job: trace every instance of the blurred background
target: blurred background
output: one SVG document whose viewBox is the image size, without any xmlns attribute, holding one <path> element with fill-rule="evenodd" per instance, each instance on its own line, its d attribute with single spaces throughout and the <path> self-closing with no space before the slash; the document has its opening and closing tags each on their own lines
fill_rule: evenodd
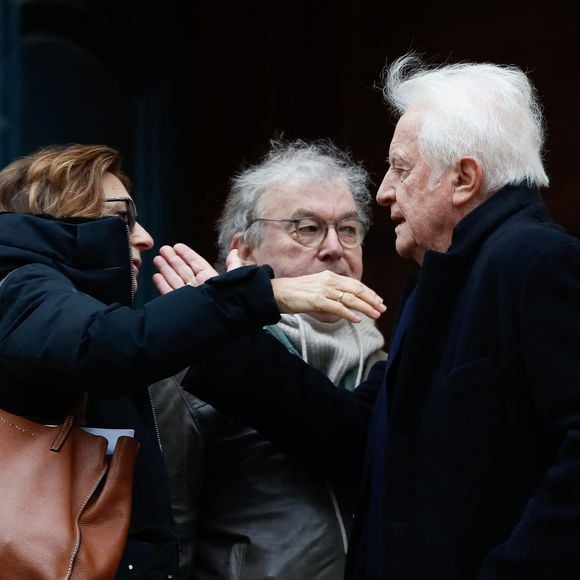
<svg viewBox="0 0 580 580">
<path fill-rule="evenodd" d="M 233 173 L 258 160 L 274 136 L 308 139 L 329 138 L 365 164 L 373 179 L 373 193 L 381 182 L 393 126 L 377 86 L 385 63 L 412 49 L 421 52 L 432 62 L 474 60 L 518 65 L 530 74 L 543 104 L 548 126 L 545 160 L 552 184 L 544 194 L 555 220 L 580 237 L 580 213 L 577 129 L 580 122 L 580 99 L 575 88 L 580 51 L 573 5 L 550 3 L 549 10 L 534 12 L 527 7 L 489 2 L 467 10 L 466 4 L 446 0 L 428 5 L 381 2 L 377 0 L 316 0 L 225 2 L 194 2 L 171 0 L 0 0 L 0 164 L 51 143 L 104 143 L 120 149 L 133 184 L 142 222 L 156 239 L 156 245 L 185 241 L 211 261 L 217 257 L 214 227 Z M 379 326 L 389 336 L 406 273 L 413 268 L 394 253 L 394 234 L 386 210 L 376 207 L 373 227 L 365 243 L 365 282 L 377 290 L 391 307 Z M 152 252 L 146 261 L 138 299 L 143 301 L 156 295 L 150 280 Z"/>
</svg>

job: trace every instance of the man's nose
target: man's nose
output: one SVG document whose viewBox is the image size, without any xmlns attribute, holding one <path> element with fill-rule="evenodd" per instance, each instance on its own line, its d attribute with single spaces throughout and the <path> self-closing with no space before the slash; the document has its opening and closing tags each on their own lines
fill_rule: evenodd
<svg viewBox="0 0 580 580">
<path fill-rule="evenodd" d="M 379 205 L 384 206 L 388 206 L 395 202 L 395 188 L 392 177 L 388 170 L 383 179 L 376 195 L 376 200 Z"/>
<path fill-rule="evenodd" d="M 341 258 L 344 252 L 344 249 L 338 237 L 336 230 L 334 226 L 329 226 L 325 237 L 319 248 L 319 255 L 320 259 L 332 259 L 336 260 Z"/>
</svg>

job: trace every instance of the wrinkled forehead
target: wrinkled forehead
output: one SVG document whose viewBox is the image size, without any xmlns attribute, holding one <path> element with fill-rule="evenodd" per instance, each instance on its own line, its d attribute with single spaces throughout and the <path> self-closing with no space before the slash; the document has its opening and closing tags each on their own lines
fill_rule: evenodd
<svg viewBox="0 0 580 580">
<path fill-rule="evenodd" d="M 262 196 L 258 205 L 258 211 L 268 217 L 281 216 L 289 218 L 308 216 L 314 216 L 339 219 L 347 216 L 356 215 L 356 204 L 351 191 L 347 184 L 342 179 L 331 179 L 305 180 L 278 184 L 266 190 Z"/>
<path fill-rule="evenodd" d="M 402 115 L 396 125 L 390 145 L 389 154 L 392 155 L 393 151 L 397 149 L 412 150 L 417 150 L 419 134 L 424 121 L 424 109 L 419 109 L 413 108 Z"/>
</svg>

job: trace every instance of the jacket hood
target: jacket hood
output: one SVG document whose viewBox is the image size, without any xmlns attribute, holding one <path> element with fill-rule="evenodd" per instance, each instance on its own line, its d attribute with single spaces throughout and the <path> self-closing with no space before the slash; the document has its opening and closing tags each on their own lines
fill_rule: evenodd
<svg viewBox="0 0 580 580">
<path fill-rule="evenodd" d="M 31 264 L 41 264 L 49 266 L 61 272 L 70 279 L 81 292 L 85 292 L 107 304 L 118 302 L 131 306 L 133 298 L 133 284 L 131 264 L 131 248 L 127 226 L 117 217 L 93 218 L 55 218 L 51 216 L 4 212 L 0 214 L 0 280 L 14 269 Z"/>
</svg>

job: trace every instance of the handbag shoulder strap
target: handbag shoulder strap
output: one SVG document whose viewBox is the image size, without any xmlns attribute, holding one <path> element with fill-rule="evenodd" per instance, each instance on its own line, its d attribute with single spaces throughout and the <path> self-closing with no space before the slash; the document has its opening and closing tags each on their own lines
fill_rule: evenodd
<svg viewBox="0 0 580 580">
<path fill-rule="evenodd" d="M 73 404 L 71 410 L 67 415 L 65 419 L 58 429 L 55 439 L 52 444 L 50 449 L 53 451 L 59 451 L 64 443 L 72 428 L 74 425 L 82 426 L 86 424 L 86 410 L 88 397 L 88 393 L 85 391 L 79 395 Z"/>
</svg>

